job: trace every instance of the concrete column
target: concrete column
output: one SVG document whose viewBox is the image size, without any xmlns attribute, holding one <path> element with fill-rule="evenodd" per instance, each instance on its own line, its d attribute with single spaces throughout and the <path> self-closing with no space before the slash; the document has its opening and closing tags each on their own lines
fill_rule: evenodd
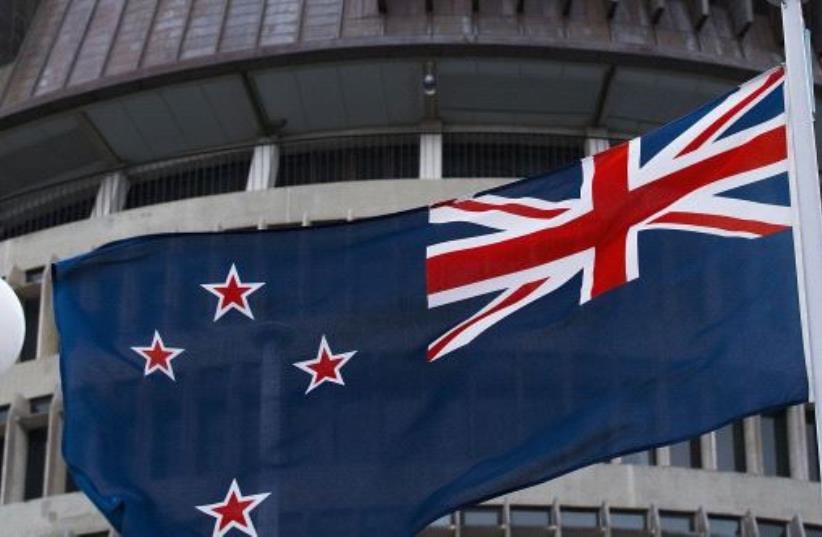
<svg viewBox="0 0 822 537">
<path fill-rule="evenodd" d="M 52 356 L 57 354 L 59 350 L 59 337 L 54 317 L 53 302 L 53 283 L 51 273 L 51 263 L 49 263 L 44 270 L 41 286 L 40 295 L 40 304 L 39 325 L 37 328 L 37 358 Z"/>
<path fill-rule="evenodd" d="M 602 531 L 604 537 L 611 537 L 611 527 L 610 508 L 608 502 L 604 502 L 600 505 L 599 514 L 599 527 Z"/>
<path fill-rule="evenodd" d="M 659 514 L 659 510 L 655 504 L 651 504 L 648 512 L 647 519 L 648 527 L 649 531 L 653 534 L 653 537 L 661 537 L 662 528 Z"/>
<path fill-rule="evenodd" d="M 741 521 L 741 533 L 742 537 L 759 537 L 759 533 L 755 518 L 749 510 L 744 516 Z"/>
<path fill-rule="evenodd" d="M 419 177 L 422 179 L 442 179 L 442 134 L 438 133 L 424 133 L 420 135 L 419 164 Z"/>
<path fill-rule="evenodd" d="M 585 141 L 585 154 L 588 156 L 594 155 L 608 149 L 610 145 L 609 141 L 606 137 L 606 133 L 597 131 L 598 132 L 589 132 L 589 136 Z"/>
<path fill-rule="evenodd" d="M 809 460 L 807 448 L 807 433 L 805 425 L 805 409 L 804 405 L 796 405 L 788 408 L 786 412 L 789 456 L 790 475 L 794 479 L 809 480 Z"/>
<path fill-rule="evenodd" d="M 10 408 L 8 408 L 4 423 L 0 424 L 2 428 L 3 448 L 0 454 L 0 505 L 6 503 L 5 499 L 6 495 L 5 492 L 8 487 L 7 483 L 9 480 L 9 474 L 11 470 L 10 455 L 11 448 L 9 439 L 11 435 L 10 430 L 14 423 L 13 414 Z"/>
<path fill-rule="evenodd" d="M 805 532 L 801 517 L 799 515 L 795 515 L 788 525 L 787 537 L 806 537 L 806 532 Z"/>
<path fill-rule="evenodd" d="M 701 505 L 697 512 L 695 522 L 695 526 L 694 528 L 697 534 L 702 535 L 707 537 L 710 533 L 709 521 L 706 513 L 703 507 Z"/>
<path fill-rule="evenodd" d="M 264 143 L 266 144 L 257 145 L 254 149 L 251 165 L 249 169 L 246 187 L 246 191 L 257 191 L 272 188 L 276 185 L 279 170 L 280 156 L 280 150 L 278 145 L 271 143 Z"/>
<path fill-rule="evenodd" d="M 748 473 L 759 475 L 763 474 L 763 463 L 761 432 L 761 425 L 759 416 L 754 416 L 745 419 L 743 425 L 744 429 L 745 455 L 746 469 Z"/>
<path fill-rule="evenodd" d="M 718 465 L 716 447 L 716 436 L 715 432 L 711 432 L 700 437 L 700 451 L 702 468 L 708 470 L 716 470 Z"/>
<path fill-rule="evenodd" d="M 551 507 L 551 519 L 556 529 L 555 537 L 562 537 L 562 528 L 561 511 L 558 498 L 555 497 L 552 502 Z"/>
<path fill-rule="evenodd" d="M 28 445 L 28 437 L 20 421 L 30 415 L 30 408 L 27 400 L 17 395 L 10 407 L 6 426 L 5 445 L 2 491 L 0 493 L 0 503 L 5 504 L 22 501 L 25 493 L 25 476 Z"/>
<path fill-rule="evenodd" d="M 93 210 L 91 216 L 92 218 L 105 216 L 114 213 L 122 211 L 125 205 L 129 186 L 129 180 L 123 171 L 118 171 L 105 176 L 99 187 Z"/>
<path fill-rule="evenodd" d="M 512 537 L 511 523 L 510 506 L 510 498 L 506 495 L 503 500 L 502 521 L 503 537 Z"/>
<path fill-rule="evenodd" d="M 670 466 L 671 464 L 670 449 L 667 445 L 656 449 L 655 456 L 656 465 L 661 466 Z"/>
<path fill-rule="evenodd" d="M 48 432 L 46 453 L 44 495 L 49 496 L 65 493 L 66 485 L 66 466 L 61 454 L 61 444 L 63 425 L 62 415 L 63 411 L 62 396 L 58 385 L 55 390 L 50 407 L 48 419 Z"/>
</svg>

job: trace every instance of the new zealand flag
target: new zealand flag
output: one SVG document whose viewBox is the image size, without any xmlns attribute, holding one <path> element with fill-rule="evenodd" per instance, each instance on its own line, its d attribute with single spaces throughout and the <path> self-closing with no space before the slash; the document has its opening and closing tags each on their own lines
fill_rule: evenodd
<svg viewBox="0 0 822 537">
<path fill-rule="evenodd" d="M 353 223 L 295 230 L 157 235 L 114 243 L 54 266 L 65 413 L 64 455 L 76 482 L 125 537 L 261 535 L 287 537 L 409 536 L 452 510 L 619 455 L 691 437 L 753 413 L 808 399 L 793 242 L 782 69 L 775 69 L 672 124 L 560 170 L 465 199 Z"/>
</svg>

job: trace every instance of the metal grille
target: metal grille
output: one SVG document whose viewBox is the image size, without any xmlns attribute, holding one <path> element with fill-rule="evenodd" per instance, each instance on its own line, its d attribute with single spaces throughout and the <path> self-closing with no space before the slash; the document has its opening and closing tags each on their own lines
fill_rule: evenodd
<svg viewBox="0 0 822 537">
<path fill-rule="evenodd" d="M 565 165 L 584 156 L 584 137 L 579 137 L 545 134 L 478 133 L 444 133 L 443 138 L 443 178 L 470 178 L 474 177 L 497 178 L 507 178 L 526 177 L 541 174 Z"/>
<path fill-rule="evenodd" d="M 0 201 L 0 240 L 3 240 L 48 228 L 88 218 L 93 208 L 98 187 L 101 181 L 99 176 L 87 179 L 36 190 Z"/>
<path fill-rule="evenodd" d="M 130 184 L 124 208 L 129 209 L 178 200 L 244 190 L 245 189 L 252 157 L 252 150 L 248 148 L 240 150 L 184 159 L 174 164 L 164 162 L 141 167 L 128 173 Z"/>
<path fill-rule="evenodd" d="M 359 136 L 340 138 L 287 142 L 281 145 L 281 159 L 277 186 L 291 186 L 357 180 L 416 178 L 419 174 L 419 134 L 396 134 L 392 135 Z"/>
</svg>

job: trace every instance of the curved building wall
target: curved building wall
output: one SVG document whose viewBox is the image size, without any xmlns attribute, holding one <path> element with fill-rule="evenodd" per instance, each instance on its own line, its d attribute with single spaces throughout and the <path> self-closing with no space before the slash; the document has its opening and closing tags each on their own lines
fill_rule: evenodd
<svg viewBox="0 0 822 537">
<path fill-rule="evenodd" d="M 110 530 L 70 480 L 60 454 L 62 410 L 47 264 L 115 240 L 153 232 L 264 229 L 348 221 L 462 196 L 558 166 L 663 123 L 732 88 L 740 80 L 781 61 L 778 16 L 764 1 L 600 0 L 42 0 L 15 62 L 0 68 L 0 270 L 23 300 L 30 331 L 20 361 L 0 381 L 0 535 L 100 537 Z M 800 405 L 769 415 L 752 417 L 687 442 L 627 456 L 457 513 L 433 524 L 426 536 L 571 537 L 822 537 L 822 508 L 812 406 Z M 429 73 L 436 81 L 436 92 L 425 92 L 421 80 Z"/>
</svg>

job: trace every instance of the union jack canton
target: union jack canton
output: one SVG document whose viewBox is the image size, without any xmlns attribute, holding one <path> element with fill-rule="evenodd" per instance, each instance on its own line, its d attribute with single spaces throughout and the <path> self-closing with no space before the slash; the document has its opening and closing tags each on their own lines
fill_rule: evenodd
<svg viewBox="0 0 822 537">
<path fill-rule="evenodd" d="M 753 239 L 770 235 L 792 225 L 791 207 L 729 197 L 728 192 L 787 172 L 786 122 L 783 97 L 784 69 L 779 67 L 758 77 L 703 110 L 700 118 L 680 131 L 650 158 L 643 159 L 645 137 L 635 139 L 581 160 L 582 182 L 579 198 L 555 202 L 532 198 L 511 198 L 490 194 L 442 203 L 430 209 L 431 224 L 472 223 L 491 229 L 489 233 L 434 244 L 427 249 L 427 289 L 429 309 L 491 293 L 498 293 L 487 305 L 437 338 L 428 346 L 428 361 L 434 361 L 466 345 L 510 315 L 558 289 L 581 272 L 580 305 L 640 276 L 638 241 L 640 233 L 662 229 L 711 234 L 723 237 Z M 770 113 L 758 113 L 768 101 Z"/>
</svg>

